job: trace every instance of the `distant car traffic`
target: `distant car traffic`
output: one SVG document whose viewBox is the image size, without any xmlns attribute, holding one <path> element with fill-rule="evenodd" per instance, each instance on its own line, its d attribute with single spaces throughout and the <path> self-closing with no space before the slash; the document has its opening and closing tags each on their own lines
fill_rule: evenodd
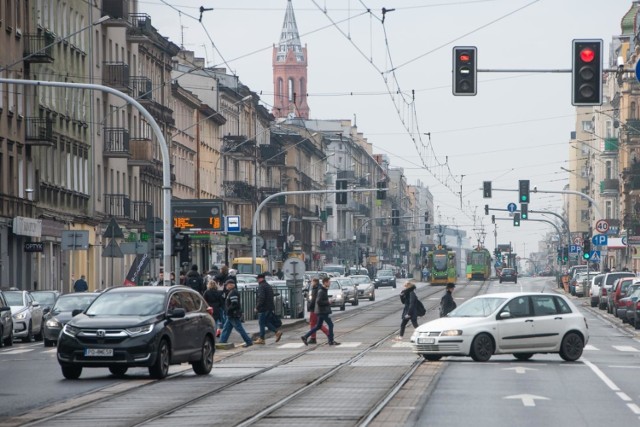
<svg viewBox="0 0 640 427">
<path fill-rule="evenodd" d="M 44 315 L 49 312 L 55 303 L 56 300 L 60 294 L 60 292 L 55 290 L 43 290 L 41 291 L 31 291 L 32 296 L 40 305 L 43 310 Z"/>
<path fill-rule="evenodd" d="M 635 274 L 632 272 L 612 272 L 608 273 L 605 273 L 602 279 L 601 286 L 597 287 L 596 302 L 594 306 L 594 293 L 593 295 L 594 288 L 592 284 L 591 291 L 592 291 L 591 298 L 591 306 L 594 307 L 597 305 L 599 309 L 604 310 L 607 308 L 608 300 L 607 302 L 608 294 L 611 290 L 613 285 L 616 280 L 622 277 L 635 277 Z"/>
<path fill-rule="evenodd" d="M 444 356 L 469 356 L 476 361 L 484 362 L 489 360 L 493 354 L 513 354 L 518 360 L 527 360 L 537 353 L 558 353 L 565 361 L 574 361 L 580 358 L 589 337 L 586 319 L 567 297 L 553 293 L 502 293 L 477 296 L 467 301 L 444 317 L 431 321 L 419 326 L 411 337 L 414 352 L 422 355 L 425 359 L 435 361 Z"/>
<path fill-rule="evenodd" d="M 513 268 L 503 268 L 501 271 L 499 278 L 499 283 L 508 282 L 512 282 L 517 283 L 517 279 L 518 275 L 515 269 Z"/>
<path fill-rule="evenodd" d="M 375 287 L 372 281 L 368 275 L 353 275 L 349 278 L 357 285 L 358 293 L 358 298 L 366 298 L 371 301 L 375 301 Z"/>
<path fill-rule="evenodd" d="M 197 375 L 206 375 L 212 370 L 215 347 L 215 322 L 208 309 L 208 305 L 199 293 L 185 286 L 165 287 L 119 287 L 108 290 L 100 294 L 83 313 L 78 314 L 65 325 L 58 341 L 57 356 L 64 378 L 77 379 L 85 367 L 107 367 L 113 375 L 123 376 L 130 367 L 147 367 L 152 378 L 161 379 L 167 376 L 170 365 L 189 362 Z"/>
<path fill-rule="evenodd" d="M 396 289 L 396 277 L 392 269 L 382 269 L 377 271 L 374 281 L 375 290 L 381 286 L 390 286 Z"/>
<path fill-rule="evenodd" d="M 337 280 L 337 278 L 331 278 L 330 283 L 327 294 L 329 299 L 332 303 L 331 304 L 332 307 L 339 307 L 341 311 L 344 311 L 346 308 L 345 292 L 340 284 Z"/>
<path fill-rule="evenodd" d="M 359 303 L 358 286 L 352 281 L 350 277 L 337 277 L 337 278 L 330 279 L 338 282 L 342 288 L 345 302 L 349 303 L 353 306 L 357 306 Z"/>
<path fill-rule="evenodd" d="M 44 316 L 43 327 L 43 339 L 45 347 L 53 346 L 58 340 L 59 334 L 66 323 L 73 317 L 72 314 L 74 310 L 79 310 L 84 311 L 89 305 L 100 293 L 94 293 L 81 292 L 62 295 L 58 297 L 52 309 Z"/>
<path fill-rule="evenodd" d="M 11 308 L 8 303 L 2 291 L 0 291 L 0 346 L 6 345 L 7 346 L 13 346 L 13 321 L 11 312 Z"/>
<path fill-rule="evenodd" d="M 43 311 L 39 304 L 31 295 L 28 291 L 4 291 L 5 297 L 11 308 L 13 322 L 14 338 L 20 338 L 25 342 L 32 342 L 34 338 L 38 341 L 42 339 L 42 327 Z"/>
</svg>

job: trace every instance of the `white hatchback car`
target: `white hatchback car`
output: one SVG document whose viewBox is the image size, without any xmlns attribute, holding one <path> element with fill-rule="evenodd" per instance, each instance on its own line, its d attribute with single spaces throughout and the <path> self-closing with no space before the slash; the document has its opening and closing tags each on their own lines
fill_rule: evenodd
<svg viewBox="0 0 640 427">
<path fill-rule="evenodd" d="M 518 360 L 527 360 L 537 353 L 558 353 L 565 361 L 574 361 L 580 358 L 589 337 L 586 319 L 566 296 L 549 293 L 498 293 L 478 296 L 467 301 L 444 317 L 431 321 L 419 326 L 411 337 L 413 351 L 434 362 L 444 356 L 470 356 L 476 361 L 488 361 L 493 354 L 513 354 Z"/>
</svg>

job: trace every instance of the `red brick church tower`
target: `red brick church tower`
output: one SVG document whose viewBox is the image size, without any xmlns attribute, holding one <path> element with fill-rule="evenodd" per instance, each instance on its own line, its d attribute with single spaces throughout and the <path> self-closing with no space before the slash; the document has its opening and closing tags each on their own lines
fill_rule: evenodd
<svg viewBox="0 0 640 427">
<path fill-rule="evenodd" d="M 274 100 L 272 113 L 276 118 L 297 117 L 309 119 L 309 108 L 307 102 L 307 49 L 301 45 L 293 8 L 291 0 L 288 0 L 287 7 L 279 44 L 273 47 L 273 55 L 272 60 L 273 68 Z"/>
</svg>

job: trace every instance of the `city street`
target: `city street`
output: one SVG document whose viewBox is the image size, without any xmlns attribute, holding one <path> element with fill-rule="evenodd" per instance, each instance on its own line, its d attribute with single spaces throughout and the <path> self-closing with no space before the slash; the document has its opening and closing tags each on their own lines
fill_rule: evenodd
<svg viewBox="0 0 640 427">
<path fill-rule="evenodd" d="M 573 300 L 588 317 L 591 338 L 582 358 L 576 363 L 566 363 L 557 355 L 535 355 L 530 361 L 520 362 L 509 356 L 494 356 L 488 363 L 475 363 L 471 358 L 447 357 L 438 362 L 426 362 L 412 353 L 407 337 L 413 332 L 410 326 L 403 342 L 392 341 L 399 325 L 401 305 L 397 296 L 404 281 L 399 281 L 397 289 L 381 289 L 376 302 L 364 302 L 343 312 L 334 312 L 336 339 L 343 344 L 337 348 L 323 345 L 305 347 L 298 337 L 307 329 L 307 325 L 286 331 L 280 344 L 268 339 L 268 345 L 216 352 L 216 363 L 210 376 L 196 377 L 187 365 L 172 367 L 170 379 L 152 382 L 144 369 L 133 369 L 123 378 L 112 377 L 106 369 L 87 369 L 79 381 L 63 380 L 55 356 L 55 349 L 45 349 L 41 343 L 20 344 L 0 350 L 0 375 L 13 386 L 4 394 L 0 408 L 7 425 L 19 425 L 40 419 L 43 425 L 67 425 L 89 420 L 94 426 L 161 425 L 180 423 L 194 425 L 248 425 L 253 423 L 287 425 L 358 425 L 500 425 L 518 418 L 518 425 L 556 425 L 561 418 L 564 425 L 601 426 L 613 417 L 626 425 L 637 423 L 640 412 L 640 385 L 633 380 L 640 348 L 634 332 L 603 312 L 583 305 L 583 300 Z M 480 282 L 460 283 L 454 293 L 458 304 L 479 292 L 530 291 L 559 291 L 549 278 L 521 278 L 518 284 L 491 282 L 488 287 L 481 287 Z M 434 318 L 443 288 L 419 283 L 418 292 L 428 311 L 426 318 Z M 325 343 L 321 333 L 317 341 Z"/>
</svg>

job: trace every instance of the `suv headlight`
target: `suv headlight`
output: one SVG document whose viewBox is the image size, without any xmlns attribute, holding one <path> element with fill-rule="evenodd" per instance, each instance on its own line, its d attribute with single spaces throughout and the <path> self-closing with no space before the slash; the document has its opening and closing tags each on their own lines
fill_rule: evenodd
<svg viewBox="0 0 640 427">
<path fill-rule="evenodd" d="M 47 319 L 46 325 L 47 327 L 52 328 L 58 328 L 62 325 L 61 324 L 57 319 L 53 318 L 48 320 Z"/>
<path fill-rule="evenodd" d="M 144 335 L 150 333 L 153 329 L 154 325 L 152 324 L 147 324 L 149 325 L 138 326 L 140 327 L 127 328 L 126 331 L 127 334 L 132 337 Z"/>
<path fill-rule="evenodd" d="M 68 324 L 63 328 L 63 333 L 72 337 L 76 337 L 79 332 L 80 332 L 80 328 L 75 327 Z"/>
</svg>

